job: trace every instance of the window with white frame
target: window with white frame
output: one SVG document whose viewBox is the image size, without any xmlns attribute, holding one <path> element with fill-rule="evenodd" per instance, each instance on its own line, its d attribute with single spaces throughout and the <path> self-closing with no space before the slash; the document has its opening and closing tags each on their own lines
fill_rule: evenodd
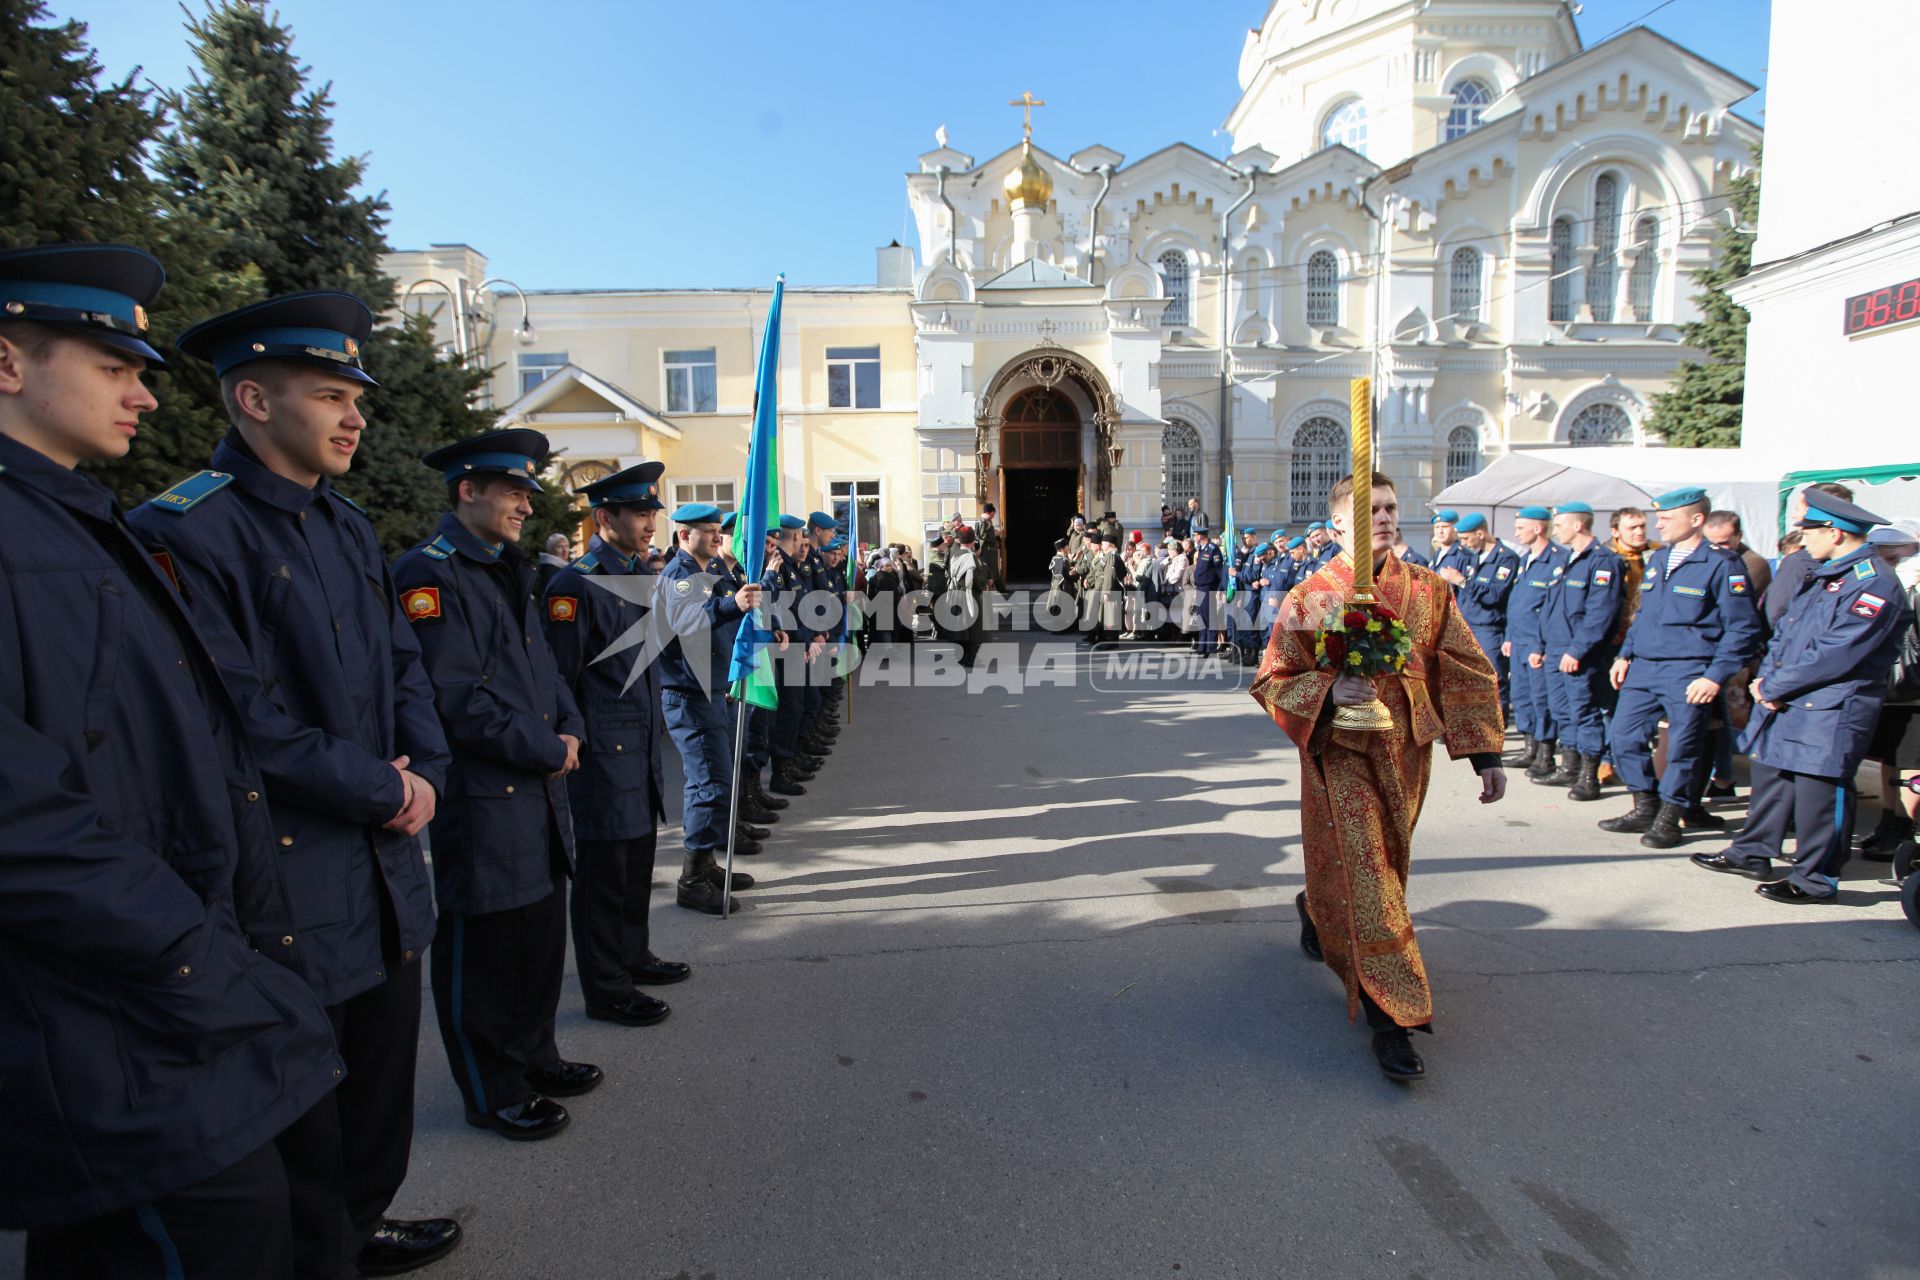
<svg viewBox="0 0 1920 1280">
<path fill-rule="evenodd" d="M 1448 313 L 1456 322 L 1467 323 L 1478 322 L 1481 318 L 1482 272 L 1482 256 L 1478 248 L 1463 246 L 1455 250 L 1450 260 Z"/>
<path fill-rule="evenodd" d="M 881 540 L 880 479 L 832 480 L 829 485 L 830 510 L 842 530 L 851 530 L 856 546 L 878 546 Z"/>
<path fill-rule="evenodd" d="M 714 413 L 717 408 L 717 367 L 714 348 L 697 350 L 666 351 L 663 357 L 667 413 Z"/>
<path fill-rule="evenodd" d="M 1349 470 L 1349 431 L 1333 418 L 1320 416 L 1308 419 L 1296 431 L 1291 459 L 1290 518 L 1295 521 L 1324 519 L 1328 513 L 1328 496 L 1334 484 Z"/>
<path fill-rule="evenodd" d="M 1338 260 L 1333 251 L 1321 250 L 1310 255 L 1307 266 L 1306 303 L 1306 321 L 1311 326 L 1337 326 L 1340 322 Z"/>
<path fill-rule="evenodd" d="M 1464 135 L 1480 125 L 1486 108 L 1494 99 L 1493 91 L 1482 80 L 1468 78 L 1456 85 L 1452 92 L 1453 104 L 1445 123 L 1444 140 L 1451 141 Z"/>
<path fill-rule="evenodd" d="M 830 408 L 878 408 L 880 404 L 880 350 L 878 346 L 865 347 L 830 347 L 826 349 L 828 382 L 828 404 Z"/>
<path fill-rule="evenodd" d="M 559 372 L 569 362 L 566 352 L 550 353 L 532 353 L 522 352 L 517 357 L 517 366 L 519 394 L 523 396 L 548 378 Z"/>
<path fill-rule="evenodd" d="M 1603 173 L 1596 179 L 1592 228 L 1594 251 L 1593 260 L 1586 276 L 1586 299 L 1593 321 L 1605 323 L 1614 320 L 1614 297 L 1617 278 L 1617 261 L 1622 193 L 1618 178 L 1613 173 Z"/>
<path fill-rule="evenodd" d="M 1569 442 L 1576 445 L 1629 445 L 1633 443 L 1634 431 L 1632 419 L 1624 409 L 1613 403 L 1596 403 L 1583 408 L 1575 417 L 1569 427 Z"/>
<path fill-rule="evenodd" d="M 736 482 L 731 480 L 681 480 L 672 483 L 673 500 L 669 509 L 690 503 L 712 503 L 723 513 L 736 511 Z"/>
<path fill-rule="evenodd" d="M 1177 250 L 1170 250 L 1159 256 L 1158 265 L 1168 303 L 1163 313 L 1163 323 L 1167 325 L 1186 325 L 1190 323 L 1188 262 L 1185 254 Z"/>
<path fill-rule="evenodd" d="M 1445 470 L 1445 482 L 1448 487 L 1460 482 L 1478 473 L 1481 469 L 1480 432 L 1475 426 L 1463 424 L 1452 429 L 1449 434 Z"/>
<path fill-rule="evenodd" d="M 1201 497 L 1202 444 L 1199 433 L 1189 422 L 1171 417 L 1162 432 L 1162 502 L 1176 510 L 1183 510 L 1188 499 Z"/>
<path fill-rule="evenodd" d="M 1572 219 L 1564 217 L 1555 221 L 1551 230 L 1550 291 L 1549 320 L 1556 323 L 1567 323 L 1573 320 L 1573 283 L 1571 273 L 1574 269 L 1574 225 Z"/>
<path fill-rule="evenodd" d="M 1645 216 L 1638 220 L 1635 233 L 1635 254 L 1629 280 L 1629 298 L 1634 320 L 1643 323 L 1652 321 L 1654 317 L 1654 297 L 1659 267 L 1659 226 L 1657 217 Z"/>
<path fill-rule="evenodd" d="M 1322 147 L 1343 145 L 1363 156 L 1367 156 L 1368 136 L 1367 113 L 1363 102 L 1356 97 L 1345 101 L 1334 108 L 1324 118 L 1320 134 Z"/>
</svg>

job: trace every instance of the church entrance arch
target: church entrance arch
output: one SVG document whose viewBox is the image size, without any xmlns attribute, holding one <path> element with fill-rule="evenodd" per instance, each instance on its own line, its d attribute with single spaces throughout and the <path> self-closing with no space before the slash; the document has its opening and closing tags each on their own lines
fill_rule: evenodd
<svg viewBox="0 0 1920 1280">
<path fill-rule="evenodd" d="M 980 503 L 995 502 L 1003 530 L 1004 577 L 1008 582 L 1045 583 L 1054 540 L 1064 533 L 1075 511 L 1086 511 L 1094 521 L 1111 502 L 1113 434 L 1119 419 L 1118 405 L 1104 377 L 1083 359 L 1063 350 L 1038 349 L 1022 355 L 1002 368 L 981 398 L 976 422 L 977 490 Z"/>
</svg>

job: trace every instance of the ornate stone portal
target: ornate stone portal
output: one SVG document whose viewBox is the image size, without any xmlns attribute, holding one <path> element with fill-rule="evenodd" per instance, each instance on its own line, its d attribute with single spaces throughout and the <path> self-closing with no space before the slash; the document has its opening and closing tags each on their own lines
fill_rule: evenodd
<svg viewBox="0 0 1920 1280">
<path fill-rule="evenodd" d="M 1092 404 L 1091 424 L 1093 429 L 1095 462 L 1090 493 L 1083 492 L 1081 509 L 1111 500 L 1114 432 L 1121 417 L 1120 406 L 1106 379 L 1094 366 L 1072 352 L 1057 347 L 1033 349 L 1005 364 L 979 399 L 975 418 L 976 438 L 976 497 L 980 504 L 994 500 L 992 457 L 999 442 L 1006 409 L 1013 393 L 1033 386 L 1052 390 L 1070 380 L 1078 385 Z M 1082 484 L 1084 492 L 1086 476 L 1083 469 Z"/>
</svg>

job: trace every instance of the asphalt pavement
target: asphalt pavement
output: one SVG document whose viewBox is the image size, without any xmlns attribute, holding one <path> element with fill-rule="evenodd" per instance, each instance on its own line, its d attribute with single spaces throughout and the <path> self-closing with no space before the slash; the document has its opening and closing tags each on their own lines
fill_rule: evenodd
<svg viewBox="0 0 1920 1280">
<path fill-rule="evenodd" d="M 1431 1077 L 1412 1088 L 1383 1080 L 1330 972 L 1299 952 L 1292 898 L 1302 883 L 1297 756 L 1246 693 L 1248 670 L 1121 666 L 1062 643 L 1039 685 L 1016 681 L 1039 640 L 996 673 L 987 650 L 972 689 L 928 682 L 857 687 L 846 731 L 821 777 L 782 815 L 743 914 L 722 922 L 671 905 L 678 830 L 664 831 L 653 913 L 657 952 L 695 965 L 665 1024 L 634 1030 L 585 1020 L 571 975 L 560 1006 L 560 1048 L 608 1073 L 555 1141 L 516 1145 L 466 1126 L 429 1011 L 423 1032 L 413 1168 L 395 1215 L 454 1214 L 467 1228 L 462 1248 L 422 1276 L 740 1280 L 909 1277 L 1864 1277 L 1920 1277 L 1920 1128 L 1915 1121 L 1920 943 L 1877 865 L 1853 862 L 1840 905 L 1787 908 L 1685 861 L 1718 837 L 1659 854 L 1593 826 L 1625 806 L 1617 790 L 1589 805 L 1514 777 L 1507 800 L 1486 808 L 1469 765 L 1440 760 L 1418 832 L 1410 896 L 1435 991 L 1437 1035 L 1419 1040 Z"/>
</svg>

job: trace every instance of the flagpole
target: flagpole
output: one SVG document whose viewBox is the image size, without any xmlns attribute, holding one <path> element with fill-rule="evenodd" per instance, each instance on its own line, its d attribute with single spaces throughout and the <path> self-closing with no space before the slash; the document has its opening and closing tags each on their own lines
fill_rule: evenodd
<svg viewBox="0 0 1920 1280">
<path fill-rule="evenodd" d="M 737 703 L 738 709 L 734 745 L 726 857 L 722 888 L 723 896 L 721 918 L 727 918 L 730 913 L 731 883 L 733 871 L 740 801 L 740 787 L 749 703 L 743 698 Z"/>
</svg>

